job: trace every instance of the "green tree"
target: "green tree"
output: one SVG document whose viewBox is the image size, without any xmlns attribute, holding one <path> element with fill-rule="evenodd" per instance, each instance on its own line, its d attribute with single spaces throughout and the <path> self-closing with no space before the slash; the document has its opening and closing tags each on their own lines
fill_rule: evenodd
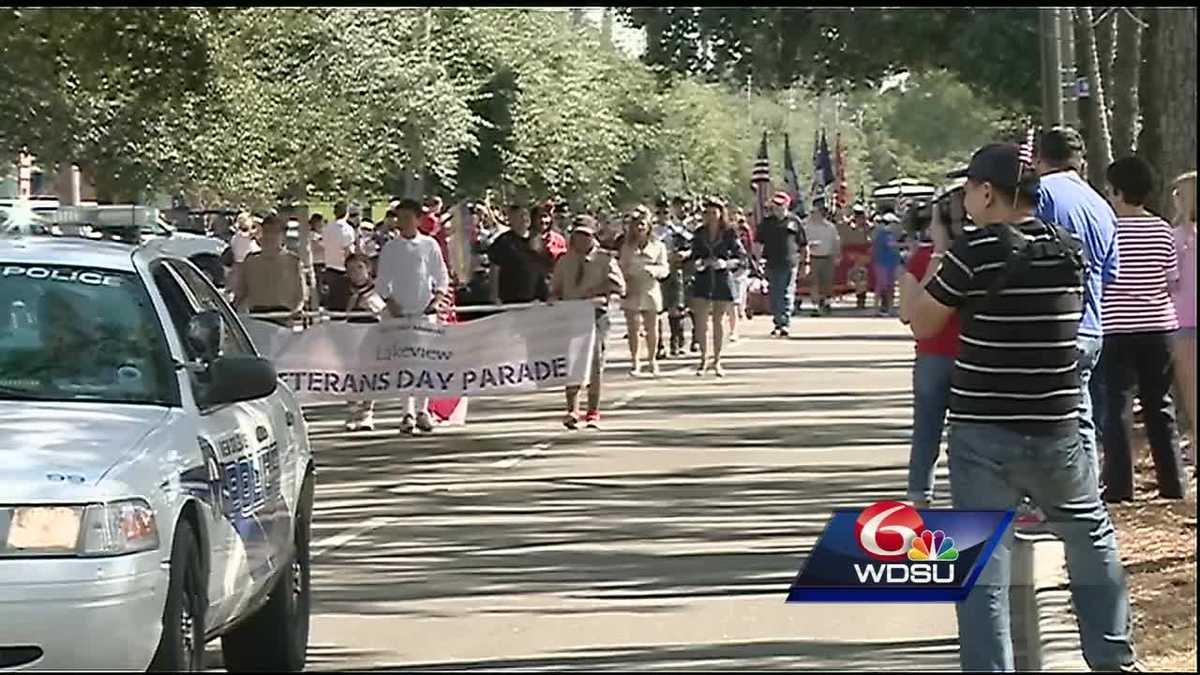
<svg viewBox="0 0 1200 675">
<path fill-rule="evenodd" d="M 646 62 L 664 69 L 743 85 L 750 75 L 763 86 L 781 89 L 797 82 L 807 82 L 821 90 L 876 85 L 888 76 L 904 71 L 946 68 L 958 73 L 964 82 L 997 100 L 1033 110 L 1038 104 L 1038 55 L 1036 45 L 1037 15 L 1035 9 L 920 8 L 663 8 L 623 8 L 622 15 L 631 26 L 645 28 L 647 35 Z"/>
</svg>

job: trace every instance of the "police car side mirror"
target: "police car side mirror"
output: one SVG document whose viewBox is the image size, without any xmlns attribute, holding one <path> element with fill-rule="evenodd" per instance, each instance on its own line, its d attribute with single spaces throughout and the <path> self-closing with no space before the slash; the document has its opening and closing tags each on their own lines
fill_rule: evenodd
<svg viewBox="0 0 1200 675">
<path fill-rule="evenodd" d="M 220 314 L 214 310 L 209 310 L 198 314 L 190 318 L 187 333 L 187 340 L 192 351 L 196 354 L 199 361 L 204 364 L 209 364 L 216 360 L 220 354 L 221 347 L 224 342 L 226 328 Z"/>
<path fill-rule="evenodd" d="M 211 363 L 208 373 L 209 382 L 204 401 L 207 405 L 221 405 L 266 398 L 275 392 L 278 385 L 276 370 L 270 361 L 256 356 L 239 354 L 221 356 Z"/>
</svg>

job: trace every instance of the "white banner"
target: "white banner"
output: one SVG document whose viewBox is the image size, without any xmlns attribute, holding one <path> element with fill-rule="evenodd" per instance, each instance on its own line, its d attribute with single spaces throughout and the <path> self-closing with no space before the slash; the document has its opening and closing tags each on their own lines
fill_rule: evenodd
<svg viewBox="0 0 1200 675">
<path fill-rule="evenodd" d="M 353 324 L 342 321 L 325 322 L 298 332 L 265 321 L 243 316 L 243 320 L 258 351 L 273 361 L 280 378 L 305 402 L 324 400 L 373 400 L 412 396 L 446 397 L 507 395 L 584 384 L 590 371 L 595 334 L 595 305 L 587 301 L 574 301 L 507 312 L 460 324 L 438 325 L 418 319 L 387 319 L 377 324 Z"/>
</svg>

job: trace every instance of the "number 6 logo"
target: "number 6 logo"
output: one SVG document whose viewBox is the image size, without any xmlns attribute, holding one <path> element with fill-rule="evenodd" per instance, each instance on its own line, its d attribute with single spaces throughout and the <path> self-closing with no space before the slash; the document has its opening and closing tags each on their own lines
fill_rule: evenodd
<svg viewBox="0 0 1200 675">
<path fill-rule="evenodd" d="M 912 541 L 924 531 L 925 527 L 922 519 L 917 511 L 909 505 L 894 501 L 880 501 L 863 510 L 855 521 L 855 535 L 860 548 L 873 559 L 888 562 L 892 562 L 904 560 Z"/>
</svg>

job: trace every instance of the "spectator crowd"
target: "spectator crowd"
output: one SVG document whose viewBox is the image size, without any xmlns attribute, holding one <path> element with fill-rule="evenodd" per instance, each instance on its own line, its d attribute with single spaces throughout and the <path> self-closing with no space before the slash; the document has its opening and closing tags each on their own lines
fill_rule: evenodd
<svg viewBox="0 0 1200 675">
<path fill-rule="evenodd" d="M 452 320 L 454 304 L 490 304 L 497 311 L 537 302 L 580 300 L 594 304 L 595 351 L 583 401 L 581 387 L 567 388 L 563 426 L 600 425 L 606 345 L 613 311 L 623 312 L 633 377 L 658 377 L 662 361 L 695 354 L 695 375 L 724 377 L 723 349 L 738 337 L 738 324 L 761 312 L 773 320 L 772 336 L 786 338 L 802 302 L 795 291 L 806 287 L 813 317 L 828 316 L 837 295 L 852 294 L 863 311 L 870 293 L 879 316 L 899 316 L 916 338 L 913 423 L 907 499 L 921 509 L 935 505 L 934 470 L 947 429 L 952 504 L 967 510 L 1021 509 L 1020 527 L 1050 526 L 1064 539 L 1086 659 L 1095 670 L 1128 668 L 1134 663 L 1128 593 L 1106 504 L 1134 499 L 1135 407 L 1140 404 L 1160 497 L 1181 500 L 1188 491 L 1187 465 L 1195 466 L 1196 173 L 1190 172 L 1172 180 L 1170 221 L 1148 209 L 1161 179 L 1143 159 L 1127 156 L 1108 165 L 1104 187 L 1087 183 L 1082 138 L 1070 127 L 1048 130 L 1027 153 L 1016 145 L 988 144 L 939 192 L 923 219 L 920 207 L 854 205 L 844 211 L 828 208 L 822 193 L 802 205 L 786 191 L 774 194 L 756 219 L 719 196 L 661 196 L 653 205 L 633 204 L 616 216 L 596 211 L 575 214 L 565 200 L 462 203 L 478 265 L 449 265 L 451 216 L 439 198 L 394 200 L 379 225 L 365 220 L 358 204 L 337 204 L 332 221 L 310 216 L 312 269 L 287 245 L 289 225 L 276 215 L 238 217 L 227 254 L 233 302 L 240 311 L 297 314 L 310 299 L 355 321 L 375 321 L 382 315 L 432 322 Z M 972 596 L 958 606 L 963 669 L 1011 670 L 1012 638 L 1007 634 L 1009 547 L 999 546 Z M 401 432 L 431 432 L 435 425 L 427 400 L 408 399 Z M 372 403 L 351 401 L 347 430 L 374 429 Z"/>
</svg>

